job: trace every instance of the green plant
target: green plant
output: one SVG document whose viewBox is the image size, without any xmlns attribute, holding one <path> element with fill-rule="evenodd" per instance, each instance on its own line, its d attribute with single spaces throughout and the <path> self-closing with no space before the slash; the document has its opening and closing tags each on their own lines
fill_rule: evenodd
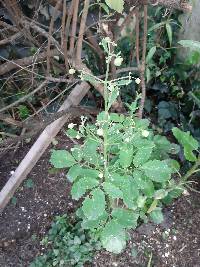
<svg viewBox="0 0 200 267">
<path fill-rule="evenodd" d="M 84 230 L 80 227 L 80 223 L 73 225 L 68 222 L 67 214 L 62 216 L 57 216 L 49 231 L 48 235 L 43 239 L 41 243 L 46 247 L 47 251 L 44 255 L 37 257 L 30 267 L 50 267 L 54 266 L 65 267 L 75 266 L 80 267 L 85 263 L 91 261 L 93 256 L 94 252 L 100 248 L 100 244 L 91 235 L 88 231 Z"/>
<path fill-rule="evenodd" d="M 31 179 L 27 179 L 24 184 L 25 187 L 28 188 L 33 188 L 34 186 L 34 181 Z"/>
<path fill-rule="evenodd" d="M 150 127 L 150 122 L 146 119 L 138 119 L 135 114 L 140 96 L 131 104 L 127 105 L 130 111 L 128 116 L 114 113 L 109 113 L 109 109 L 116 100 L 119 94 L 119 87 L 123 85 L 128 85 L 131 81 L 131 75 L 126 77 L 113 80 L 108 80 L 109 69 L 112 58 L 118 67 L 122 61 L 120 53 L 115 54 L 111 52 L 111 47 L 116 45 L 107 37 L 101 43 L 107 55 L 106 60 L 107 66 L 106 77 L 104 81 L 83 71 L 80 76 L 82 80 L 90 81 L 104 84 L 104 89 L 105 111 L 100 113 L 95 124 L 86 124 L 86 118 L 81 117 L 82 121 L 77 132 L 74 128 L 74 124 L 68 125 L 67 135 L 73 138 L 82 139 L 83 143 L 75 146 L 71 149 L 71 153 L 65 150 L 53 150 L 50 161 L 57 168 L 70 168 L 67 174 L 68 180 L 72 183 L 71 194 L 73 199 L 78 200 L 82 199 L 82 205 L 77 211 L 77 216 L 82 219 L 81 227 L 84 229 L 95 230 L 104 248 L 113 253 L 120 253 L 126 245 L 128 237 L 128 230 L 136 228 L 141 221 L 146 221 L 147 217 L 156 223 L 160 223 L 163 219 L 162 208 L 164 203 L 168 203 L 183 193 L 185 180 L 175 181 L 175 176 L 179 174 L 180 164 L 168 155 L 173 156 L 179 152 L 179 146 L 170 142 L 163 136 L 155 134 Z M 183 140 L 179 129 L 175 129 L 174 134 L 184 147 L 185 154 L 187 159 L 193 162 L 195 158 L 195 152 L 198 148 L 198 144 L 189 133 L 185 133 Z M 139 83 L 138 77 L 135 83 Z"/>
</svg>

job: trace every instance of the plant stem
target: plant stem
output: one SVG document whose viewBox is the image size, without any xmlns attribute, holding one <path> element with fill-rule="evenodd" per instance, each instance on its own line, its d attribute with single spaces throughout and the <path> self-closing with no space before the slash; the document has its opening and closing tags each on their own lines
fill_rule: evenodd
<svg viewBox="0 0 200 267">
<path fill-rule="evenodd" d="M 197 160 L 190 170 L 183 176 L 182 180 L 185 181 L 196 172 L 196 170 L 200 165 L 200 155 L 199 155 Z"/>
</svg>

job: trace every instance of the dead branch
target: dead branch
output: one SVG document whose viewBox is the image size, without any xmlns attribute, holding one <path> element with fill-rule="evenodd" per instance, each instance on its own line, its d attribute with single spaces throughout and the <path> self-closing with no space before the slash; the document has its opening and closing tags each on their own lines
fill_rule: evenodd
<svg viewBox="0 0 200 267">
<path fill-rule="evenodd" d="M 29 22 L 28 20 L 23 20 L 23 24 L 27 26 L 29 28 L 31 28 L 42 35 L 48 39 L 50 39 L 51 43 L 55 45 L 56 47 L 61 53 L 62 55 L 62 50 L 58 41 L 51 35 L 49 35 L 49 33 L 37 25 L 33 21 Z"/>
<path fill-rule="evenodd" d="M 22 97 L 13 103 L 1 109 L 0 108 L 0 113 L 5 111 L 6 110 L 7 110 L 23 102 L 28 98 L 33 95 L 44 87 L 47 83 L 47 81 L 45 81 L 41 83 L 38 87 L 33 90 L 28 94 L 26 96 Z"/>
<path fill-rule="evenodd" d="M 13 35 L 0 41 L 0 46 L 10 43 L 12 43 L 17 39 L 21 37 L 22 37 L 22 33 L 20 32 L 18 32 Z"/>
<path fill-rule="evenodd" d="M 154 5 L 154 6 L 157 5 L 161 5 L 165 7 L 175 9 L 180 10 L 184 12 L 191 12 L 192 10 L 192 5 L 190 4 L 185 2 L 185 0 L 184 1 L 182 0 L 148 0 L 148 3 Z"/>
<path fill-rule="evenodd" d="M 50 23 L 49 30 L 48 39 L 47 54 L 47 74 L 49 77 L 50 71 L 50 56 L 51 58 L 50 52 L 51 44 L 51 40 L 50 36 L 52 36 L 53 29 L 54 25 L 55 17 L 56 12 L 61 4 L 62 0 L 58 0 L 53 13 Z"/>
<path fill-rule="evenodd" d="M 68 59 L 67 50 L 67 46 L 66 29 L 66 25 L 67 9 L 66 2 L 67 1 L 63 0 L 63 12 L 62 16 L 61 31 L 61 46 L 64 54 L 65 66 L 67 73 L 69 70 Z"/>
<path fill-rule="evenodd" d="M 13 70 L 18 68 L 22 68 L 25 69 L 23 67 L 33 64 L 35 62 L 39 62 L 45 59 L 47 55 L 47 51 L 40 53 L 36 56 L 38 57 L 36 59 L 35 56 L 25 57 L 21 59 L 13 60 L 11 60 L 7 62 L 0 65 L 0 75 L 4 75 L 9 72 Z M 52 57 L 60 54 L 60 52 L 56 49 L 54 49 L 50 51 L 50 56 Z"/>
<path fill-rule="evenodd" d="M 2 212 L 4 208 L 7 204 L 13 195 L 16 190 L 23 181 L 27 176 L 32 169 L 40 158 L 54 138 L 60 130 L 69 119 L 71 115 L 65 115 L 48 126 L 45 129 L 41 134 L 37 140 L 33 145 L 25 157 L 19 165 L 14 173 L 3 188 L 0 193 L 0 212 Z M 67 109 L 73 105 L 77 106 L 88 91 L 90 87 L 86 82 L 82 82 L 82 83 L 76 86 L 62 105 L 60 110 Z"/>
<path fill-rule="evenodd" d="M 70 43 L 69 53 L 72 58 L 74 52 L 75 46 L 74 47 L 75 43 L 75 39 L 77 27 L 78 13 L 79 4 L 79 0 L 75 0 L 73 13 L 72 26 L 71 32 Z"/>
<path fill-rule="evenodd" d="M 42 119 L 41 121 L 34 119 L 28 119 L 27 121 L 23 122 L 14 121 L 17 125 L 19 122 L 19 126 L 24 129 L 29 130 L 26 134 L 23 134 L 19 136 L 15 136 L 11 138 L 7 139 L 6 139 L 0 143 L 0 148 L 18 142 L 31 138 L 36 135 L 38 134 L 38 132 L 42 130 L 50 124 L 56 120 L 60 118 L 65 115 L 70 114 L 71 118 L 72 119 L 76 117 L 80 117 L 82 115 L 94 115 L 96 116 L 100 111 L 93 108 L 83 107 L 79 106 L 75 106 L 55 113 L 49 114 Z M 10 122 L 10 118 L 6 118 L 6 122 Z M 3 119 L 4 117 L 0 115 L 0 119 L 2 118 Z M 13 121 L 11 118 L 11 122 Z"/>
<path fill-rule="evenodd" d="M 145 75 L 146 61 L 146 57 L 147 39 L 147 28 L 148 18 L 147 9 L 147 5 L 144 5 L 144 25 L 143 38 L 142 55 L 142 60 L 140 68 L 139 66 L 140 71 L 140 75 L 142 91 L 142 95 L 140 105 L 138 114 L 140 119 L 143 115 L 144 106 L 146 98 L 146 92 Z"/>
<path fill-rule="evenodd" d="M 83 38 L 85 31 L 86 22 L 89 6 L 90 0 L 85 0 L 84 2 L 84 6 L 81 19 L 79 34 L 77 43 L 76 60 L 77 64 L 81 63 L 81 56 L 82 50 Z"/>
</svg>

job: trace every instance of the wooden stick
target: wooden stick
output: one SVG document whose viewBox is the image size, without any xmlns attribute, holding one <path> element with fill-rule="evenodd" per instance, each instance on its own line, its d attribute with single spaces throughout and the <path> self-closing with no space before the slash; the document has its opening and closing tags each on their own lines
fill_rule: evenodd
<svg viewBox="0 0 200 267">
<path fill-rule="evenodd" d="M 39 53 L 35 59 L 35 56 L 25 57 L 21 59 L 11 60 L 6 60 L 8 61 L 0 65 L 0 75 L 3 75 L 13 70 L 18 68 L 25 69 L 26 69 L 25 67 L 34 63 L 34 62 L 38 62 L 43 60 L 46 58 L 47 54 L 47 52 L 46 51 Z M 50 51 L 50 56 L 52 57 L 60 54 L 60 52 L 56 49 L 54 49 Z M 0 55 L 0 57 L 1 59 L 2 57 Z M 6 59 L 3 58 L 5 61 Z"/>
<path fill-rule="evenodd" d="M 142 93 L 141 101 L 138 114 L 140 119 L 142 119 L 144 108 L 146 97 L 146 91 L 145 76 L 146 62 L 146 58 L 147 40 L 147 32 L 148 24 L 147 26 L 148 20 L 147 5 L 144 5 L 144 26 L 143 39 L 142 56 L 142 62 L 140 66 L 139 65 L 140 71 L 140 77 L 141 81 Z"/>
<path fill-rule="evenodd" d="M 89 6 L 90 2 L 90 0 L 85 0 L 82 15 L 80 26 L 79 34 L 77 43 L 76 60 L 78 64 L 81 63 L 81 56 L 82 50 L 83 38 L 85 31 L 86 21 L 88 13 Z"/>
<path fill-rule="evenodd" d="M 4 208 L 7 204 L 17 189 L 30 172 L 45 151 L 53 139 L 68 120 L 70 115 L 65 115 L 48 126 L 45 129 L 41 134 L 37 140 L 33 145 L 25 157 L 21 162 L 14 173 L 3 188 L 0 193 L 0 212 L 2 212 Z M 88 91 L 90 87 L 89 83 L 83 82 L 76 86 L 65 101 L 59 110 L 67 109 L 73 105 L 78 105 Z"/>
</svg>

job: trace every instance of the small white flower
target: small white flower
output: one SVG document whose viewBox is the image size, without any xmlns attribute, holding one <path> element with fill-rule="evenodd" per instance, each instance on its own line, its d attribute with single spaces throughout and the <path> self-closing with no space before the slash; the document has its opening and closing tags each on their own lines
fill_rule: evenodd
<svg viewBox="0 0 200 267">
<path fill-rule="evenodd" d="M 110 37 L 105 37 L 105 41 L 109 43 L 110 41 L 111 43 L 111 41 Z"/>
<path fill-rule="evenodd" d="M 71 68 L 70 70 L 69 68 L 69 74 L 71 75 L 75 74 L 76 70 L 75 72 L 75 69 Z"/>
<path fill-rule="evenodd" d="M 98 129 L 97 131 L 97 135 L 102 136 L 103 136 L 103 129 Z"/>
<path fill-rule="evenodd" d="M 140 78 L 136 78 L 135 81 L 136 84 L 140 84 L 141 81 Z"/>
<path fill-rule="evenodd" d="M 68 128 L 71 129 L 73 129 L 76 124 L 72 123 L 70 123 L 69 125 L 68 123 Z"/>
<path fill-rule="evenodd" d="M 177 240 L 177 237 L 175 236 L 173 236 L 173 240 Z"/>
<path fill-rule="evenodd" d="M 149 131 L 145 130 L 142 131 L 142 136 L 144 137 L 148 137 L 149 135 Z"/>
<path fill-rule="evenodd" d="M 103 178 L 103 173 L 99 173 L 99 177 L 102 178 Z"/>
<path fill-rule="evenodd" d="M 80 139 L 82 137 L 78 134 L 77 133 L 76 139 Z"/>
<path fill-rule="evenodd" d="M 123 62 L 123 58 L 120 56 L 119 56 L 115 58 L 114 63 L 115 66 L 121 66 L 122 62 Z"/>
<path fill-rule="evenodd" d="M 112 84 L 108 87 L 109 91 L 111 91 L 112 92 L 115 88 L 113 84 Z"/>
</svg>

